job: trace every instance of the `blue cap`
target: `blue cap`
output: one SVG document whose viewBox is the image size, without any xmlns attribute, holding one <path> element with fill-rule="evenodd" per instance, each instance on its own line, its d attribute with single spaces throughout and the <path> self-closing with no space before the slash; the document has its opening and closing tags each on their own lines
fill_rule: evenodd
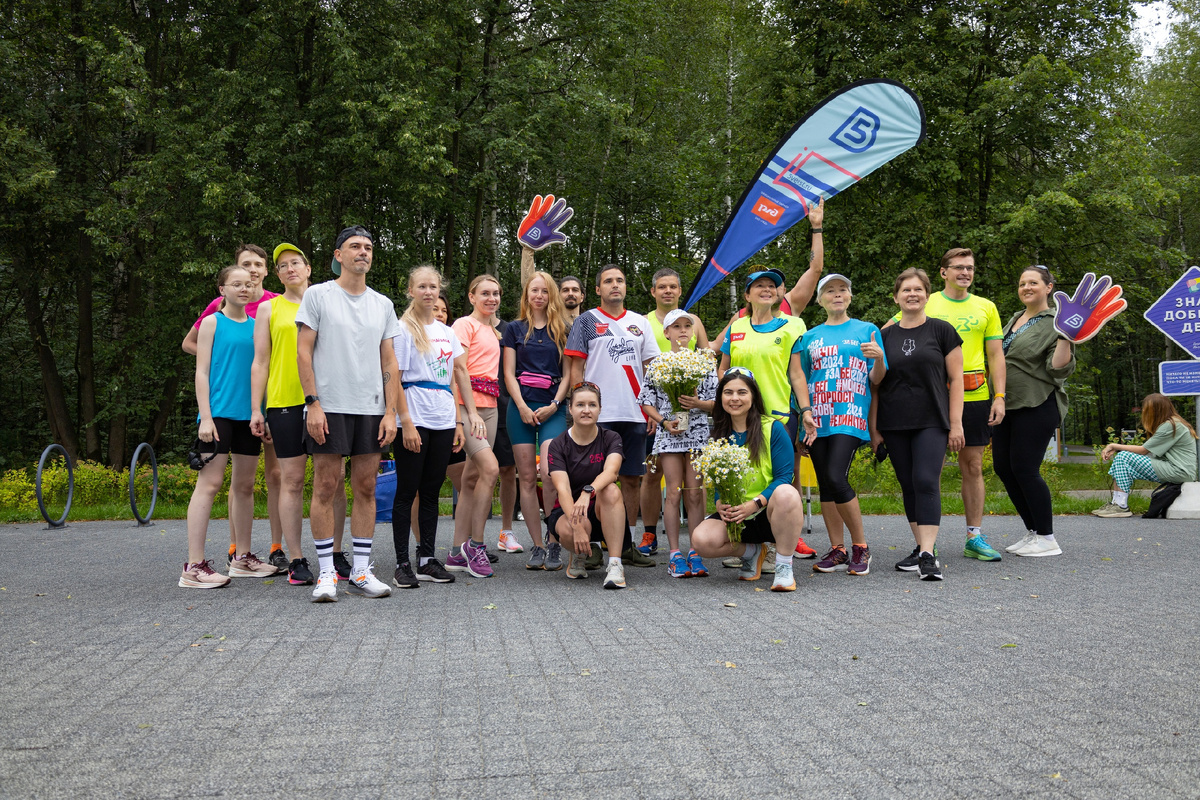
<svg viewBox="0 0 1200 800">
<path fill-rule="evenodd" d="M 746 279 L 744 291 L 748 291 L 754 282 L 765 277 L 770 278 L 774 281 L 776 288 L 785 284 L 785 277 L 781 270 L 770 268 L 772 269 L 761 270 L 750 273 Z"/>
</svg>

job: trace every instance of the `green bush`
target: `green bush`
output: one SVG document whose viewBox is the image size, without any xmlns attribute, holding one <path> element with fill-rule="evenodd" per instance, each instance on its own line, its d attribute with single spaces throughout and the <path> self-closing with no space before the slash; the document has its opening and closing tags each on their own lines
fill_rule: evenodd
<svg viewBox="0 0 1200 800">
<path fill-rule="evenodd" d="M 25 511 L 35 511 L 37 507 L 33 475 L 28 469 L 12 469 L 4 472 L 0 479 L 0 510 Z"/>
</svg>

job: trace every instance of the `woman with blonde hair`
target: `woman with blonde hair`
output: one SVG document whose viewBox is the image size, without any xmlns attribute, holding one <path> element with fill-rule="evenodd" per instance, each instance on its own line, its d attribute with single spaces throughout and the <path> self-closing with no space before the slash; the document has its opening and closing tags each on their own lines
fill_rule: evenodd
<svg viewBox="0 0 1200 800">
<path fill-rule="evenodd" d="M 538 455 L 540 451 L 543 500 L 546 508 L 553 508 L 557 496 L 547 468 L 549 443 L 567 429 L 565 399 L 568 387 L 563 380 L 563 351 L 567 336 L 566 310 L 552 275 L 537 270 L 526 281 L 520 302 L 519 317 L 507 326 L 501 342 L 503 354 L 503 375 L 511 399 L 507 413 L 507 429 L 514 453 L 519 481 L 521 506 L 533 545 L 526 565 L 527 569 L 562 569 L 561 544 L 552 541 L 543 546 L 540 508 L 537 495 Z"/>
<path fill-rule="evenodd" d="M 1098 517 L 1129 517 L 1128 495 L 1136 479 L 1168 483 L 1183 483 L 1197 480 L 1196 430 L 1179 415 L 1170 399 L 1159 393 L 1152 393 L 1142 400 L 1141 426 L 1150 437 L 1141 445 L 1107 444 L 1101 454 L 1103 459 L 1113 461 L 1108 473 L 1114 478 L 1112 499 L 1109 503 L 1091 512 Z"/>
</svg>

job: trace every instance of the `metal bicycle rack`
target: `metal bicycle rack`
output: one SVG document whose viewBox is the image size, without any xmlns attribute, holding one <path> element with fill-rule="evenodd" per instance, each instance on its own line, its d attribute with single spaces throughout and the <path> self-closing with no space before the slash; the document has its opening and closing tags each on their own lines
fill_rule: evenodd
<svg viewBox="0 0 1200 800">
<path fill-rule="evenodd" d="M 145 526 L 150 524 L 156 503 L 158 488 L 158 476 L 155 452 L 149 443 L 143 442 L 136 448 L 131 461 L 129 477 L 129 501 L 134 516 L 139 526 Z M 150 506 L 144 518 L 139 512 L 136 499 L 135 478 L 138 462 L 143 450 L 148 451 L 152 473 L 152 494 Z"/>
<path fill-rule="evenodd" d="M 43 451 L 39 460 L 35 481 L 35 493 L 40 513 L 52 529 L 56 529 L 66 527 L 66 520 L 72 504 L 74 484 L 73 469 L 73 463 L 69 454 L 62 445 L 56 443 L 50 445 Z M 47 512 L 43 497 L 42 482 L 43 471 L 48 457 L 55 451 L 61 452 L 67 465 L 68 481 L 68 489 L 65 507 L 61 516 L 58 520 L 53 520 Z"/>
</svg>

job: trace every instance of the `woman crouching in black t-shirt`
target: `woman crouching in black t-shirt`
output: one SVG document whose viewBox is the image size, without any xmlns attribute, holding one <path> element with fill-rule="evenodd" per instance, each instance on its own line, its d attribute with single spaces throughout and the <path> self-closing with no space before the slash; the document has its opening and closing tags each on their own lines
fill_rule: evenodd
<svg viewBox="0 0 1200 800">
<path fill-rule="evenodd" d="M 597 426 L 601 408 L 601 392 L 595 384 L 584 381 L 572 387 L 568 407 L 572 426 L 551 441 L 548 452 L 549 470 L 558 498 L 546 521 L 550 535 L 559 541 L 570 558 L 566 575 L 573 579 L 586 578 L 585 558 L 591 553 L 591 533 L 598 528 L 602 531 L 610 553 L 619 553 L 626 534 L 624 503 L 616 482 L 623 459 L 623 444 L 620 435 Z M 625 588 L 623 565 L 620 557 L 610 557 L 604 583 L 604 589 Z M 561 501 L 575 498 L 569 513 L 562 508 Z"/>
</svg>

